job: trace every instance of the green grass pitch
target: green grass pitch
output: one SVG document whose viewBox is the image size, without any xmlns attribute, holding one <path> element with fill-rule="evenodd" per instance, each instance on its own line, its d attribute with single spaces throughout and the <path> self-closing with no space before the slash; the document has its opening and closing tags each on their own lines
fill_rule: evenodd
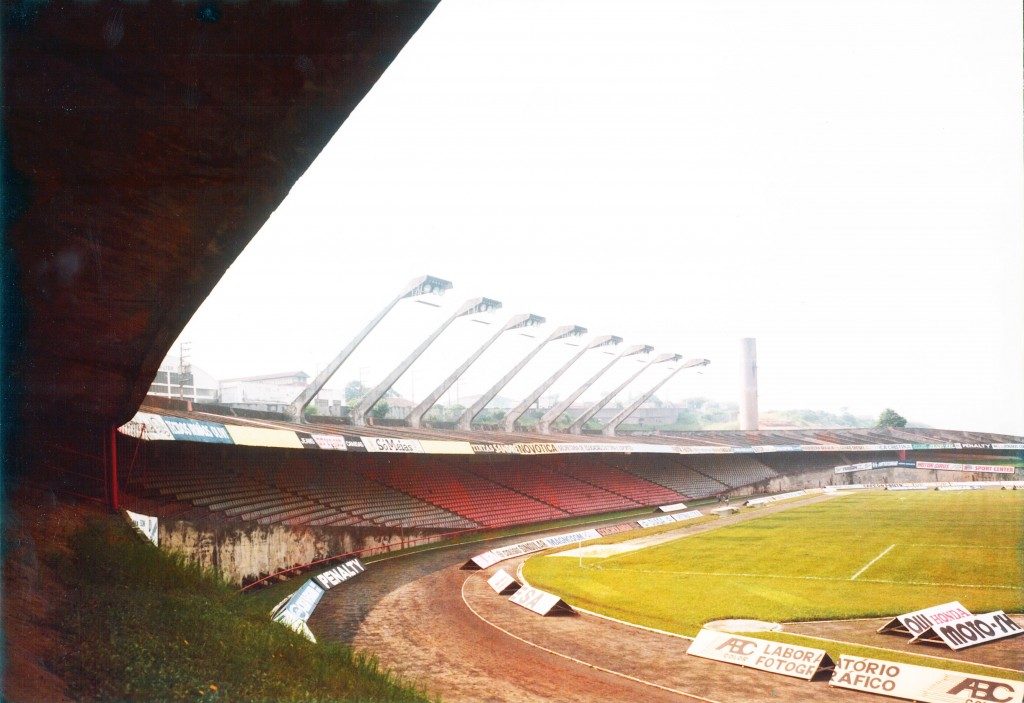
<svg viewBox="0 0 1024 703">
<path fill-rule="evenodd" d="M 693 636 L 706 621 L 727 618 L 753 618 L 778 622 L 894 615 L 957 599 L 976 614 L 1001 609 L 1011 613 L 1024 611 L 1024 491 L 983 490 L 958 492 L 874 492 L 846 495 L 811 505 L 806 505 L 641 550 L 602 559 L 543 556 L 527 560 L 523 574 L 532 585 L 559 594 L 572 605 L 634 623 Z"/>
</svg>

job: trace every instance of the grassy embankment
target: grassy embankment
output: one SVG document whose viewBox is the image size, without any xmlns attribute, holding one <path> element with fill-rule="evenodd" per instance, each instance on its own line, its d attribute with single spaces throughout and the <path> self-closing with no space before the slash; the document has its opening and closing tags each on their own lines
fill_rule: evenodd
<svg viewBox="0 0 1024 703">
<path fill-rule="evenodd" d="M 243 597 L 211 573 L 147 544 L 119 518 L 94 519 L 71 537 L 71 554 L 53 558 L 69 594 L 55 624 L 68 644 L 66 654 L 51 664 L 68 682 L 69 694 L 76 700 L 205 701 L 424 701 L 428 697 L 379 668 L 375 660 L 335 643 L 313 644 L 271 620 L 265 604 Z"/>
</svg>

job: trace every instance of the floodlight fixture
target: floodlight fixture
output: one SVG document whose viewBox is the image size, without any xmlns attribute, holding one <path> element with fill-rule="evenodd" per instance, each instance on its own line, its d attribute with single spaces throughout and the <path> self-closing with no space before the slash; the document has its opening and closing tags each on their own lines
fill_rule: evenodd
<svg viewBox="0 0 1024 703">
<path fill-rule="evenodd" d="M 456 319 L 469 315 L 492 311 L 501 308 L 501 302 L 488 298 L 478 297 L 466 301 L 433 332 L 382 381 L 365 395 L 351 411 L 350 416 L 352 423 L 357 426 L 365 426 L 367 416 L 373 407 L 424 352 Z"/>
<path fill-rule="evenodd" d="M 340 351 L 291 403 L 286 411 L 292 420 L 300 423 L 304 421 L 304 410 L 332 377 L 344 362 L 393 308 L 403 299 L 412 298 L 427 294 L 441 295 L 454 285 L 450 281 L 429 275 L 425 275 L 412 280 Z"/>
</svg>

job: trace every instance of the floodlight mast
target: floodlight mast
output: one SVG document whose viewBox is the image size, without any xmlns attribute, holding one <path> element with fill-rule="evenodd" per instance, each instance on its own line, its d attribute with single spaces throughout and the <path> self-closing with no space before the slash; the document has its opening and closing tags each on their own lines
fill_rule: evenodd
<svg viewBox="0 0 1024 703">
<path fill-rule="evenodd" d="M 634 345 L 624 350 L 579 387 L 565 399 L 551 409 L 541 418 L 536 427 L 537 431 L 544 434 L 550 434 L 550 427 L 577 399 L 605 373 L 621 359 L 636 354 L 646 354 L 653 350 L 653 347 L 646 345 Z"/>
<path fill-rule="evenodd" d="M 569 434 L 581 434 L 583 425 L 595 415 L 631 383 L 652 365 L 665 362 L 677 361 L 682 357 L 677 354 L 661 354 L 645 363 L 639 370 L 634 373 L 611 392 L 585 410 L 566 430 Z"/>
<path fill-rule="evenodd" d="M 500 308 L 502 304 L 498 301 L 481 297 L 468 300 L 461 306 L 432 333 L 382 381 L 365 395 L 351 412 L 350 417 L 353 425 L 360 426 L 366 426 L 366 417 L 372 408 L 407 370 L 456 319 L 467 315 L 496 310 Z"/>
<path fill-rule="evenodd" d="M 639 398 L 624 409 L 609 421 L 602 430 L 603 436 L 615 436 L 616 429 L 621 423 L 635 412 L 639 407 L 653 396 L 656 391 L 679 372 L 684 369 L 707 365 L 711 362 L 706 359 L 690 359 L 674 369 Z"/>
<path fill-rule="evenodd" d="M 549 388 L 590 349 L 606 346 L 614 346 L 622 343 L 622 338 L 611 335 L 597 337 L 577 353 L 524 399 L 521 403 L 508 413 L 504 419 L 504 428 L 507 433 L 513 433 L 515 429 L 515 424 L 529 408 Z"/>
<path fill-rule="evenodd" d="M 344 362 L 382 320 L 401 300 L 427 294 L 441 295 L 454 286 L 450 281 L 428 275 L 411 280 L 405 287 L 400 294 L 391 301 L 361 330 L 293 401 L 286 410 L 291 419 L 299 423 L 304 422 L 304 411 Z"/>
<path fill-rule="evenodd" d="M 545 318 L 531 314 L 520 314 L 509 319 L 501 329 L 486 341 L 474 352 L 418 405 L 410 412 L 406 419 L 410 427 L 419 428 L 423 417 L 436 403 L 440 398 L 501 335 L 510 330 L 540 325 L 545 322 Z"/>
<path fill-rule="evenodd" d="M 470 407 L 465 410 L 456 422 L 456 427 L 461 430 L 467 431 L 471 429 L 472 421 L 497 394 L 517 374 L 550 342 L 569 337 L 578 337 L 587 333 L 587 329 L 576 325 L 566 325 L 558 328 L 548 337 L 539 344 L 489 389 Z"/>
</svg>

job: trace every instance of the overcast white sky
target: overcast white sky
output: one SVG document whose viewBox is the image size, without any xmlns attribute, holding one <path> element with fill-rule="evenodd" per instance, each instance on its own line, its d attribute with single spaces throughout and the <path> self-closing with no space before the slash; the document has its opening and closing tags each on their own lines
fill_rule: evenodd
<svg viewBox="0 0 1024 703">
<path fill-rule="evenodd" d="M 509 333 L 459 382 L 458 397 L 479 394 L 556 325 L 573 323 L 665 351 L 712 359 L 704 372 L 682 371 L 658 395 L 667 399 L 700 395 L 736 401 L 739 384 L 738 337 L 758 337 L 761 409 L 816 408 L 876 415 L 885 406 L 932 427 L 1024 433 L 1024 235 L 1020 4 L 1006 1 L 698 0 L 607 2 L 600 0 L 444 0 L 224 277 L 181 336 L 192 343 L 192 362 L 219 377 L 322 367 L 410 278 L 429 273 L 456 283 L 437 309 L 405 301 L 342 368 L 332 386 L 358 377 L 375 384 L 461 301 L 481 294 L 504 302 L 490 326 L 458 321 L 396 387 L 419 400 L 510 315 L 531 311 L 550 320 L 532 339 Z M 501 394 L 518 400 L 575 351 L 561 343 L 551 345 Z M 607 358 L 592 352 L 552 390 L 564 396 Z M 611 388 L 635 367 L 630 362 L 597 384 L 590 398 Z"/>
</svg>

